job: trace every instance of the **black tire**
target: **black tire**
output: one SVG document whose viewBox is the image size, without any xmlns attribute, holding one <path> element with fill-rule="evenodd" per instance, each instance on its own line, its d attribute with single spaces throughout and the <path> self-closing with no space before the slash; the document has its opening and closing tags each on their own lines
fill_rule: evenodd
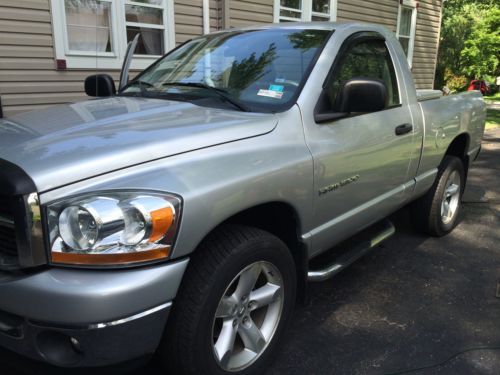
<svg viewBox="0 0 500 375">
<path fill-rule="evenodd" d="M 458 223 L 461 207 L 461 199 L 465 184 L 465 175 L 463 163 L 458 157 L 450 156 L 445 156 L 440 166 L 435 182 L 429 191 L 422 197 L 413 203 L 412 208 L 412 214 L 416 227 L 427 234 L 438 237 L 444 236 L 453 230 Z M 442 205 L 445 193 L 450 177 L 455 172 L 458 176 L 460 182 L 458 192 L 458 202 L 453 214 L 448 220 L 443 219 L 442 212 Z"/>
<path fill-rule="evenodd" d="M 158 357 L 170 374 L 213 374 L 217 375 L 234 374 L 257 374 L 272 361 L 273 354 L 278 348 L 277 344 L 282 336 L 294 306 L 296 290 L 296 272 L 293 258 L 285 244 L 278 238 L 267 232 L 251 227 L 235 225 L 228 225 L 219 228 L 207 237 L 192 257 L 174 303 L 164 336 L 164 341 L 158 352 Z M 283 285 L 281 312 L 274 334 L 261 354 L 249 366 L 236 371 L 228 371 L 222 368 L 214 352 L 214 339 L 213 335 L 214 319 L 219 302 L 237 275 L 254 262 L 263 262 L 272 264 L 279 271 Z"/>
</svg>

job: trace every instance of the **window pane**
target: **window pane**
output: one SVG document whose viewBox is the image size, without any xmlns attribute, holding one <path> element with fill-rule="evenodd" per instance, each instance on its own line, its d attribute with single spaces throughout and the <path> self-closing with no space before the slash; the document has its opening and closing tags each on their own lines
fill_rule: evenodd
<svg viewBox="0 0 500 375">
<path fill-rule="evenodd" d="M 293 11 L 285 10 L 281 9 L 280 12 L 280 16 L 285 17 L 295 18 L 298 20 L 302 19 L 301 18 L 301 14 L 302 13 Z"/>
<path fill-rule="evenodd" d="M 406 56 L 408 56 L 409 46 L 409 41 L 410 39 L 406 37 L 401 37 L 400 35 L 399 40 L 401 45 L 403 49 Z"/>
<path fill-rule="evenodd" d="M 403 7 L 402 9 L 401 7 L 401 15 L 399 31 L 399 35 L 408 36 L 409 38 L 411 32 L 412 10 L 413 9 Z"/>
<path fill-rule="evenodd" d="M 144 23 L 151 24 L 163 25 L 163 15 L 161 9 L 145 7 L 144 6 L 126 5 L 125 9 L 126 11 L 126 22 Z"/>
<path fill-rule="evenodd" d="M 300 0 L 281 0 L 280 4 L 284 7 L 292 8 L 300 10 L 302 9 L 302 1 Z"/>
<path fill-rule="evenodd" d="M 388 93 L 388 106 L 399 104 L 399 97 L 396 77 L 395 72 L 390 55 L 384 42 L 379 40 L 371 40 L 356 44 L 346 51 L 342 57 L 339 67 L 335 72 L 331 87 L 331 100 L 335 110 L 337 96 L 345 82 L 350 79 L 359 77 L 375 79 L 379 79 L 385 82 Z"/>
<path fill-rule="evenodd" d="M 146 55 L 164 55 L 164 42 L 163 40 L 164 30 L 160 29 L 154 29 L 143 27 L 127 26 L 127 42 L 129 42 L 139 33 L 140 35 L 135 53 L 135 54 Z"/>
<path fill-rule="evenodd" d="M 329 14 L 330 12 L 330 0 L 313 0 L 312 3 L 312 11 L 315 12 Z"/>
<path fill-rule="evenodd" d="M 103 2 L 96 0 L 65 0 L 65 7 L 69 49 L 74 51 L 97 52 L 112 52 L 111 31 L 111 11 L 109 2 Z"/>
</svg>

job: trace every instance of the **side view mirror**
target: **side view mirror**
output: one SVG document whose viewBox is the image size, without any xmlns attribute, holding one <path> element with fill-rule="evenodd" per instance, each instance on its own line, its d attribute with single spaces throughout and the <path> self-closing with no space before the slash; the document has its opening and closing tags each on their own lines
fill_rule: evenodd
<svg viewBox="0 0 500 375">
<path fill-rule="evenodd" d="M 97 75 L 92 75 L 86 78 L 84 83 L 85 91 L 88 96 L 97 97 L 106 97 L 111 96 L 116 94 L 116 89 L 114 81 L 112 77 L 106 74 L 95 74 Z"/>
<path fill-rule="evenodd" d="M 316 123 L 332 121 L 349 116 L 352 113 L 367 113 L 379 111 L 386 108 L 388 98 L 387 89 L 385 83 L 381 80 L 362 78 L 354 78 L 345 82 L 341 89 L 335 104 L 335 111 L 314 113 Z"/>
</svg>

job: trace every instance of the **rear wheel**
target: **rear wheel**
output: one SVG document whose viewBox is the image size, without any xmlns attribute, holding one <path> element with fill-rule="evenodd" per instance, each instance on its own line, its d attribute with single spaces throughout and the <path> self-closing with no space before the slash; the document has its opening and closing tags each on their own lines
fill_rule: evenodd
<svg viewBox="0 0 500 375">
<path fill-rule="evenodd" d="M 294 305 L 296 286 L 295 262 L 285 244 L 276 237 L 259 229 L 242 226 L 227 226 L 217 230 L 207 238 L 192 258 L 180 289 L 165 334 L 165 342 L 159 352 L 162 361 L 172 374 L 255 374 L 271 361 Z"/>
<path fill-rule="evenodd" d="M 459 158 L 452 156 L 445 156 L 438 172 L 437 178 L 430 190 L 421 198 L 413 203 L 413 215 L 416 226 L 428 234 L 439 237 L 445 235 L 453 230 L 458 223 L 458 219 L 461 206 L 461 198 L 465 183 L 465 176 L 463 164 Z"/>
</svg>

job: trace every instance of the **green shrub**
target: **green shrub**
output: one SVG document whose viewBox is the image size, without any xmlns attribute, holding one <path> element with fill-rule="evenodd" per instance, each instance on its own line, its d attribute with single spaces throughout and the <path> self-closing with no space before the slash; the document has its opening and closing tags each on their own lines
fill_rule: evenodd
<svg viewBox="0 0 500 375">
<path fill-rule="evenodd" d="M 450 70 L 446 69 L 445 74 L 445 82 L 447 87 L 453 92 L 461 91 L 465 91 L 467 89 L 469 82 L 468 78 L 466 76 L 458 75 L 454 75 Z"/>
</svg>

